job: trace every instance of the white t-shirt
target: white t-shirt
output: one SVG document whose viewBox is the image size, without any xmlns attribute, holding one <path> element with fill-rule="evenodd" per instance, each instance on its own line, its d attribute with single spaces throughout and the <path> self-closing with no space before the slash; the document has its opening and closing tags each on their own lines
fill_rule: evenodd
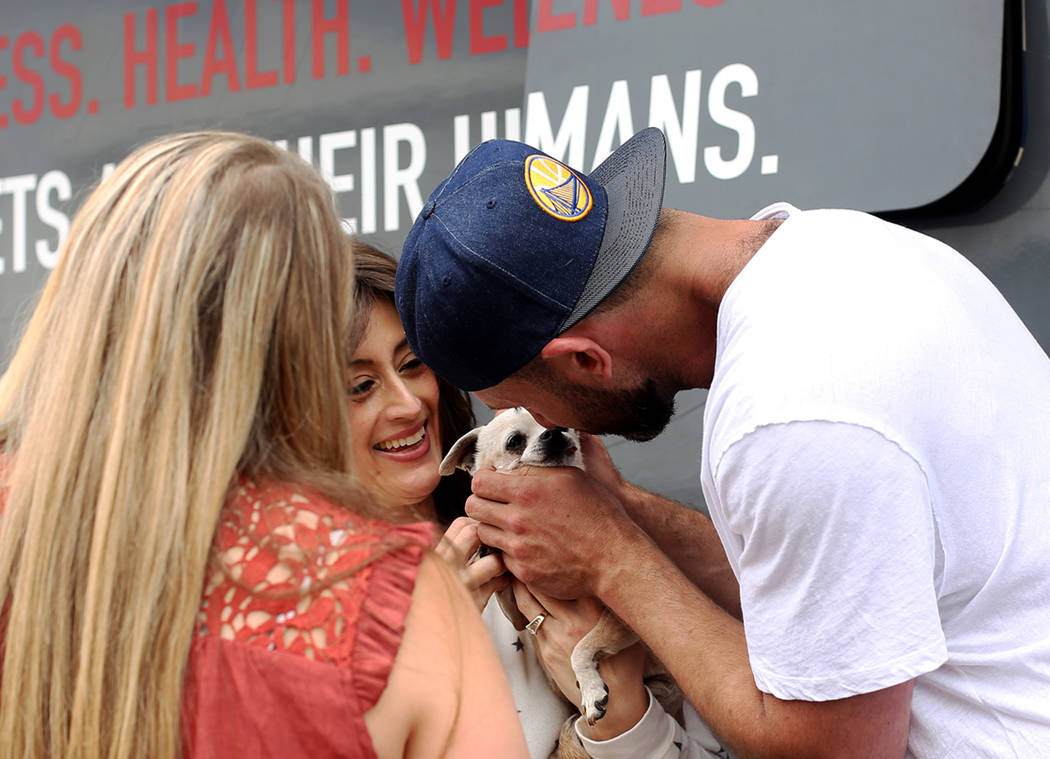
<svg viewBox="0 0 1050 759">
<path fill-rule="evenodd" d="M 829 700 L 878 690 L 916 677 L 908 755 L 918 757 L 1050 757 L 1050 360 L 993 285 L 964 257 L 933 239 L 859 212 L 836 210 L 801 211 L 778 203 L 753 217 L 785 219 L 729 287 L 719 310 L 715 374 L 705 407 L 701 480 L 710 513 L 739 582 L 749 656 L 758 689 L 784 699 Z"/>
<path fill-rule="evenodd" d="M 495 645 L 508 680 L 525 735 L 530 755 L 533 759 L 547 759 L 556 746 L 560 729 L 568 717 L 577 712 L 553 687 L 541 667 L 530 636 L 523 631 L 517 631 L 501 610 L 497 597 L 493 594 L 481 614 Z"/>
</svg>

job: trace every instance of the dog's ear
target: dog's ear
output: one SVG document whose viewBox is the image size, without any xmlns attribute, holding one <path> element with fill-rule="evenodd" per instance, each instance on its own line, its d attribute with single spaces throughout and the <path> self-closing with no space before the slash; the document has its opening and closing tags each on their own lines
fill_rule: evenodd
<svg viewBox="0 0 1050 759">
<path fill-rule="evenodd" d="M 439 465 L 439 474 L 443 476 L 452 474 L 456 468 L 462 469 L 473 475 L 476 470 L 477 443 L 480 426 L 463 435 L 452 447 Z"/>
</svg>

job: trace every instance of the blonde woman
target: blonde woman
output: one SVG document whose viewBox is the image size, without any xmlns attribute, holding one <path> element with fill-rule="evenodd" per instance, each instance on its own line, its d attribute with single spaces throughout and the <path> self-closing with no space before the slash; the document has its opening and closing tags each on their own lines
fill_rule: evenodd
<svg viewBox="0 0 1050 759">
<path fill-rule="evenodd" d="M 390 525 L 351 482 L 351 435 L 345 413 L 346 326 L 351 307 L 352 261 L 326 185 L 308 165 L 262 139 L 212 131 L 162 138 L 134 152 L 86 199 L 0 388 L 0 576 L 3 648 L 0 723 L 1 757 L 350 756 L 406 757 L 525 756 L 524 743 L 501 668 L 471 600 L 451 571 L 425 548 L 433 537 L 427 524 Z"/>
</svg>

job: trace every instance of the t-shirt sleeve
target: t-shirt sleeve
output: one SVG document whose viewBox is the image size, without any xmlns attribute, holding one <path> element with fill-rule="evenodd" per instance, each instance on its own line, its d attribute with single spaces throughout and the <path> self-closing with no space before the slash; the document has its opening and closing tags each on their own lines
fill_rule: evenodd
<svg viewBox="0 0 1050 759">
<path fill-rule="evenodd" d="M 727 526 L 742 542 L 738 571 L 747 646 L 757 688 L 779 698 L 818 701 L 842 698 L 886 688 L 937 668 L 946 660 L 946 646 L 939 618 L 936 589 L 937 537 L 929 489 L 921 467 L 900 445 L 861 425 L 815 421 L 769 425 L 752 431 L 729 447 L 718 463 L 713 479 L 727 511 Z"/>
</svg>

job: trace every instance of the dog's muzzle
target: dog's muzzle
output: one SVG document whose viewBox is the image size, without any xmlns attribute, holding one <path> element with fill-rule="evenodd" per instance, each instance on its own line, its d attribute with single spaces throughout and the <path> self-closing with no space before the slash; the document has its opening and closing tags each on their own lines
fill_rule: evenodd
<svg viewBox="0 0 1050 759">
<path fill-rule="evenodd" d="M 557 459 L 569 452 L 575 445 L 574 441 L 568 433 L 568 429 L 563 427 L 557 427 L 544 430 L 539 436 L 539 440 L 548 459 Z"/>
</svg>

